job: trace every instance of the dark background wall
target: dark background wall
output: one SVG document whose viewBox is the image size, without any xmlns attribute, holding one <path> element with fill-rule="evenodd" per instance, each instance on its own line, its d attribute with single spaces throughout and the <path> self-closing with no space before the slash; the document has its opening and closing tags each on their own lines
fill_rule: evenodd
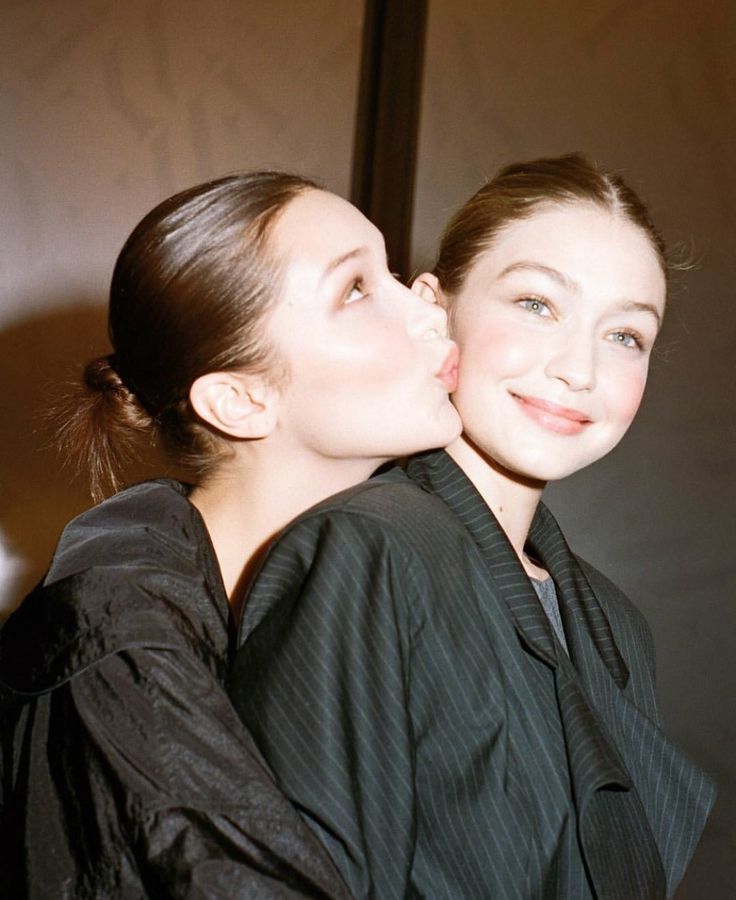
<svg viewBox="0 0 736 900">
<path fill-rule="evenodd" d="M 429 263 L 445 218 L 501 163 L 578 149 L 623 173 L 641 191 L 670 242 L 687 247 L 696 263 L 675 288 L 642 412 L 626 440 L 608 459 L 547 491 L 574 547 L 619 582 L 642 608 L 654 629 L 658 651 L 660 693 L 668 730 L 720 782 L 720 802 L 677 900 L 725 900 L 736 897 L 736 726 L 734 508 L 736 489 L 734 254 L 736 223 L 736 13 L 732 0 L 620 0 L 565 0 L 545 5 L 532 0 L 430 0 L 413 234 L 415 267 Z M 117 249 L 139 217 L 158 200 L 183 186 L 242 167 L 277 166 L 316 174 L 338 193 L 349 194 L 363 5 L 359 0 L 140 0 L 0 0 L 3 24 L 0 40 L 0 354 L 0 608 L 8 609 L 43 570 L 62 523 L 89 503 L 82 484 L 71 481 L 47 446 L 50 430 L 43 414 L 59 381 L 69 377 L 75 363 L 105 350 L 104 309 L 106 286 Z"/>
<path fill-rule="evenodd" d="M 437 236 L 448 216 L 500 163 L 579 149 L 620 172 L 642 193 L 671 245 L 681 245 L 695 266 L 677 278 L 641 412 L 628 436 L 607 459 L 547 490 L 547 501 L 559 517 L 573 547 L 621 584 L 645 613 L 653 629 L 657 646 L 659 691 L 668 732 L 719 781 L 719 802 L 677 900 L 724 900 L 736 897 L 736 526 L 736 101 L 736 6 L 729 0 L 624 2 L 617 0 L 500 3 L 495 0 L 437 0 L 430 2 L 414 224 L 414 247 L 419 267 L 431 259 Z"/>
<path fill-rule="evenodd" d="M 42 574 L 64 521 L 90 503 L 83 482 L 72 481 L 48 447 L 51 430 L 44 415 L 60 381 L 74 377 L 78 364 L 106 350 L 104 305 L 113 262 L 127 234 L 146 211 L 176 190 L 238 169 L 262 167 L 293 169 L 317 176 L 338 193 L 349 193 L 363 10 L 361 0 L 127 0 L 0 0 L 0 122 L 0 382 L 5 386 L 0 399 L 0 616 Z M 131 478 L 156 468 L 154 464 L 138 468 Z"/>
</svg>

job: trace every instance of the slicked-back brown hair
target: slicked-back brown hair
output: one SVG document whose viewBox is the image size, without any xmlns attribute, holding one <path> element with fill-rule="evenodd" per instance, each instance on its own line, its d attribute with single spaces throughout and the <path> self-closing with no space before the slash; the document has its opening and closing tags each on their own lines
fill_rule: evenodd
<svg viewBox="0 0 736 900">
<path fill-rule="evenodd" d="M 645 204 L 619 175 L 604 171 L 581 154 L 570 154 L 559 157 L 545 158 L 509 165 L 503 168 L 465 203 L 452 218 L 444 231 L 433 270 L 450 304 L 461 288 L 478 257 L 492 246 L 499 233 L 514 222 L 528 218 L 545 208 L 562 204 L 585 203 L 592 204 L 624 218 L 642 229 L 648 238 L 666 277 L 668 272 L 665 243 L 653 223 Z"/>
<path fill-rule="evenodd" d="M 119 470 L 137 433 L 155 428 L 176 460 L 205 475 L 220 458 L 224 443 L 193 413 L 188 400 L 190 387 L 197 378 L 211 371 L 244 370 L 278 376 L 279 362 L 264 335 L 263 321 L 278 294 L 280 268 L 268 240 L 279 214 L 296 195 L 318 186 L 304 177 L 277 172 L 253 172 L 221 178 L 186 190 L 160 203 L 136 226 L 120 252 L 112 277 L 109 310 L 109 335 L 114 353 L 91 361 L 85 368 L 81 393 L 68 404 L 60 440 L 88 471 L 95 500 L 119 485 Z"/>
</svg>

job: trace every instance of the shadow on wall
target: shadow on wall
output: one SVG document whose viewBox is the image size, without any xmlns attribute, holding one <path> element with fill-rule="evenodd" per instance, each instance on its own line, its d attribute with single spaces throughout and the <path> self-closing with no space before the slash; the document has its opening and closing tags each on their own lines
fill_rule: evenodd
<svg viewBox="0 0 736 900">
<path fill-rule="evenodd" d="M 47 414 L 64 391 L 64 386 L 78 382 L 84 364 L 93 357 L 109 351 L 106 329 L 106 308 L 92 298 L 75 297 L 66 304 L 58 299 L 51 310 L 12 324 L 0 331 L 0 377 L 3 388 L 1 409 L 3 438 L 0 444 L 0 623 L 7 616 L 45 572 L 62 528 L 69 519 L 92 504 L 83 472 L 76 473 L 72 463 L 65 465 L 53 445 L 54 429 Z M 126 473 L 126 481 L 130 482 L 167 473 L 167 466 L 160 457 L 153 458 L 149 458 Z"/>
</svg>

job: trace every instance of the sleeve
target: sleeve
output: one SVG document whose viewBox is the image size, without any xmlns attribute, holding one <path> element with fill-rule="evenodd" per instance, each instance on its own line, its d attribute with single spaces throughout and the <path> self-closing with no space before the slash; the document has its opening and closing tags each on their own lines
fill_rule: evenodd
<svg viewBox="0 0 736 900">
<path fill-rule="evenodd" d="M 239 652 L 231 680 L 231 696 L 288 795 L 329 850 L 355 897 L 403 898 L 409 882 L 416 828 L 414 742 L 410 712 L 409 608 L 412 604 L 412 564 L 401 558 L 382 524 L 344 512 L 299 523 L 278 542 L 266 561 L 248 599 L 259 611 L 259 622 Z"/>
<path fill-rule="evenodd" d="M 126 878 L 113 870 L 118 865 L 136 868 L 148 896 L 186 898 L 347 897 L 347 893 L 325 852 L 279 790 L 216 678 L 194 655 L 177 650 L 134 649 L 110 655 L 72 680 L 56 706 L 55 749 L 59 772 L 67 784 L 68 832 L 78 840 L 76 855 L 82 872 L 86 862 L 92 897 L 101 895 Z M 103 849 L 118 840 L 124 845 L 105 853 Z"/>
</svg>

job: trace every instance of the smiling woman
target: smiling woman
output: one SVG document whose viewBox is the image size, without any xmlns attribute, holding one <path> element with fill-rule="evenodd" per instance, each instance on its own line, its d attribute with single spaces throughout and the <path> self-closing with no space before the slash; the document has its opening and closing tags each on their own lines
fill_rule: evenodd
<svg viewBox="0 0 736 900">
<path fill-rule="evenodd" d="M 461 355 L 454 401 L 465 430 L 447 449 L 412 457 L 405 473 L 393 470 L 326 502 L 297 519 L 270 551 L 246 602 L 231 693 L 279 781 L 328 850 L 356 897 L 403 897 L 592 900 L 659 900 L 674 892 L 694 849 L 714 797 L 711 783 L 662 735 L 657 708 L 651 634 L 641 614 L 609 580 L 573 554 L 541 497 L 545 483 L 576 471 L 607 454 L 622 438 L 638 409 L 666 300 L 665 250 L 641 202 L 623 182 L 576 155 L 513 165 L 501 171 L 458 211 L 443 236 L 435 273 L 421 275 L 416 289 L 447 307 Z"/>
<path fill-rule="evenodd" d="M 75 519 L 64 530 L 47 576 L 0 631 L 1 762 L 0 883 L 12 897 L 347 897 L 346 889 L 324 850 L 283 796 L 225 694 L 224 683 L 234 642 L 234 612 L 263 546 L 299 512 L 341 488 L 357 483 L 392 456 L 446 443 L 459 434 L 460 420 L 448 397 L 458 352 L 446 335 L 446 313 L 398 283 L 388 271 L 382 236 L 354 207 L 299 176 L 257 171 L 200 185 L 162 202 L 136 226 L 118 257 L 111 283 L 109 325 L 113 353 L 89 362 L 64 424 L 64 444 L 91 477 L 94 493 L 118 484 L 124 452 L 141 432 L 163 440 L 176 461 L 194 468 L 194 484 L 162 479 L 129 487 Z"/>
<path fill-rule="evenodd" d="M 465 438 L 456 448 L 470 466 L 475 446 L 509 472 L 511 483 L 514 475 L 542 483 L 569 475 L 605 455 L 621 440 L 638 409 L 644 391 L 650 355 L 664 310 L 666 289 L 664 273 L 647 235 L 630 221 L 596 205 L 580 203 L 539 210 L 534 216 L 505 226 L 471 268 L 461 290 L 451 299 L 453 331 L 462 348 L 460 385 L 454 399 L 464 421 Z"/>
</svg>

